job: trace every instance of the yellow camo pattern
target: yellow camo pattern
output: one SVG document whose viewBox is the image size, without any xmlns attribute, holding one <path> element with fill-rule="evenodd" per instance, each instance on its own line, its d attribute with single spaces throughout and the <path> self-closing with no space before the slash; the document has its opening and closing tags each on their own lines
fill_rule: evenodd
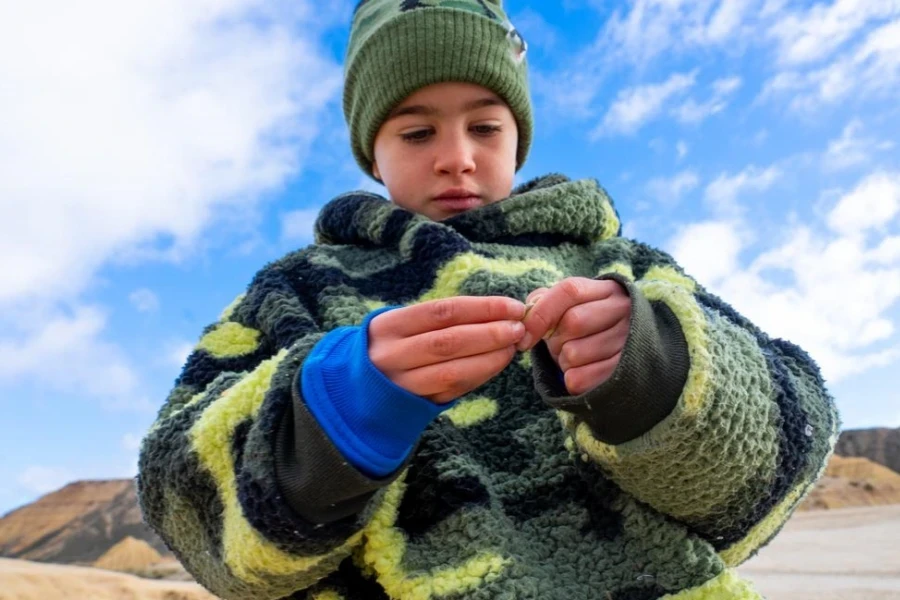
<svg viewBox="0 0 900 600">
<path fill-rule="evenodd" d="M 648 300 L 664 302 L 673 312 L 680 324 L 688 346 L 690 365 L 687 379 L 680 402 L 683 407 L 683 416 L 690 417 L 698 414 L 710 396 L 711 357 L 708 349 L 706 316 L 694 296 L 693 291 L 664 279 L 643 280 L 637 281 L 637 286 Z M 675 276 L 682 277 L 670 267 L 659 268 L 658 273 L 667 269 Z"/>
<path fill-rule="evenodd" d="M 601 232 L 595 241 L 599 241 L 615 237 L 619 231 L 621 224 L 611 202 L 604 192 L 603 195 L 604 200 L 601 204 L 602 209 L 604 214 L 603 219 L 603 227 Z"/>
<path fill-rule="evenodd" d="M 373 573 L 389 597 L 407 600 L 429 600 L 472 591 L 499 575 L 511 561 L 496 553 L 482 551 L 458 566 L 438 569 L 425 574 L 410 575 L 403 566 L 403 558 L 406 552 L 406 539 L 404 533 L 395 527 L 400 503 L 406 490 L 405 473 L 387 488 L 383 501 L 365 530 L 366 539 L 359 558 L 368 571 Z"/>
<path fill-rule="evenodd" d="M 234 322 L 225 322 L 220 324 L 201 338 L 196 347 L 199 350 L 204 350 L 216 358 L 226 358 L 240 356 L 251 353 L 258 348 L 261 332 Z"/>
<path fill-rule="evenodd" d="M 246 296 L 246 293 L 241 293 L 228 305 L 224 308 L 219 317 L 219 321 L 222 322 L 229 320 L 237 306 L 243 301 Z"/>
<path fill-rule="evenodd" d="M 255 418 L 270 386 L 272 378 L 288 351 L 284 349 L 270 359 L 266 360 L 229 390 L 228 401 L 216 401 L 206 408 L 188 433 L 191 443 L 203 466 L 212 476 L 224 508 L 222 542 L 225 563 L 234 575 L 247 582 L 265 586 L 265 574 L 284 576 L 308 570 L 335 553 L 347 552 L 360 541 L 361 531 L 332 553 L 320 556 L 298 557 L 282 552 L 252 527 L 244 517 L 238 498 L 230 441 L 238 424 L 248 418 Z"/>
<path fill-rule="evenodd" d="M 749 582 L 743 579 L 732 569 L 727 569 L 719 575 L 700 586 L 674 594 L 664 596 L 659 600 L 765 600 L 763 596 L 757 592 Z"/>
<path fill-rule="evenodd" d="M 457 255 L 438 270 L 433 287 L 419 298 L 417 302 L 422 302 L 451 297 L 459 295 L 459 289 L 469 276 L 479 271 L 485 271 L 513 277 L 517 277 L 534 270 L 543 270 L 552 274 L 552 281 L 547 281 L 545 285 L 551 285 L 565 276 L 557 267 L 548 261 L 536 259 L 515 260 L 505 259 L 493 259 L 469 252 Z"/>
<path fill-rule="evenodd" d="M 462 428 L 469 427 L 490 419 L 496 415 L 499 409 L 497 401 L 493 399 L 485 397 L 480 397 L 461 401 L 455 406 L 444 413 L 444 416 L 450 420 L 455 427 Z"/>
<path fill-rule="evenodd" d="M 632 266 L 626 263 L 620 262 L 616 262 L 605 266 L 598 272 L 598 276 L 608 274 L 616 274 L 620 275 L 628 280 L 633 282 L 635 278 L 633 271 Z"/>
</svg>

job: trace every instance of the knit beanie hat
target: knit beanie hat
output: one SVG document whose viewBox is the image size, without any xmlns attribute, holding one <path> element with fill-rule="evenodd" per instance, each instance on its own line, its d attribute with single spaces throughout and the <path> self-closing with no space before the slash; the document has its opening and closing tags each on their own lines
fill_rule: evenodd
<svg viewBox="0 0 900 600">
<path fill-rule="evenodd" d="M 516 121 L 518 130 L 517 171 L 524 162 L 530 146 L 533 130 L 532 112 L 527 82 L 526 43 L 504 14 L 501 0 L 361 0 L 355 10 L 345 64 L 343 111 L 349 127 L 354 157 L 363 170 L 371 176 L 376 134 L 392 109 L 418 89 L 435 83 L 456 81 L 477 84 L 492 90 L 507 103 Z"/>
</svg>

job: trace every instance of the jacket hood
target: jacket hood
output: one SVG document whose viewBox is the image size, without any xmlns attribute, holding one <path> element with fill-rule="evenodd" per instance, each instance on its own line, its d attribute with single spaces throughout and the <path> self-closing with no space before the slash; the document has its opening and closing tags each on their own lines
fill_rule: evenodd
<svg viewBox="0 0 900 600">
<path fill-rule="evenodd" d="M 501 243 L 517 245 L 552 245 L 567 242 L 586 245 L 619 235 L 620 221 L 611 200 L 603 188 L 593 179 L 571 180 L 560 174 L 549 174 L 518 186 L 508 198 L 489 205 L 477 208 L 438 222 L 399 207 L 380 195 L 362 191 L 348 193 L 334 199 L 321 210 L 315 226 L 315 242 L 324 245 L 354 245 L 366 247 L 397 247 L 413 231 L 423 227 L 439 230 L 456 238 L 461 237 L 471 243 Z"/>
</svg>

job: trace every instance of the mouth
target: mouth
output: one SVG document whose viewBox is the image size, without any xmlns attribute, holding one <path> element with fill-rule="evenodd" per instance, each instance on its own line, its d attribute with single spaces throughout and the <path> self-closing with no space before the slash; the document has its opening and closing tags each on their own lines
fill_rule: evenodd
<svg viewBox="0 0 900 600">
<path fill-rule="evenodd" d="M 474 196 L 470 197 L 438 198 L 433 201 L 445 210 L 452 211 L 464 211 L 481 206 L 482 202 L 480 198 L 481 197 Z"/>
<path fill-rule="evenodd" d="M 482 205 L 482 201 L 481 197 L 474 193 L 462 188 L 456 188 L 446 191 L 435 197 L 433 201 L 447 211 L 465 211 Z"/>
</svg>

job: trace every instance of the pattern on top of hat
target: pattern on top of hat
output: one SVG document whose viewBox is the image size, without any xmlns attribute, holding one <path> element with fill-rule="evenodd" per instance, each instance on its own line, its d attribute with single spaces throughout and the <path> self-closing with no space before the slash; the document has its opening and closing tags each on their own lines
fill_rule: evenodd
<svg viewBox="0 0 900 600">
<path fill-rule="evenodd" d="M 402 12 L 422 8 L 450 8 L 472 12 L 479 14 L 499 22 L 503 21 L 502 16 L 498 14 L 492 6 L 502 10 L 502 3 L 498 0 L 399 0 L 399 10 Z M 364 6 L 373 0 L 360 0 L 357 4 L 354 10 L 354 16 Z"/>
</svg>

